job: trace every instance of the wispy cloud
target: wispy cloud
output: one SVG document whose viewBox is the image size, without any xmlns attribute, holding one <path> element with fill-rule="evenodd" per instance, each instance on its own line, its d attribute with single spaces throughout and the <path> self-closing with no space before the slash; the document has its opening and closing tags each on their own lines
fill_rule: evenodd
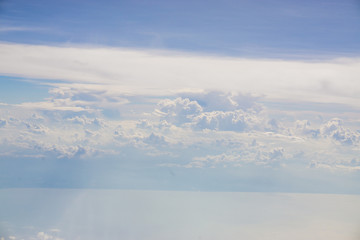
<svg viewBox="0 0 360 240">
<path fill-rule="evenodd" d="M 0 33 L 9 32 L 32 32 L 45 31 L 49 30 L 47 28 L 33 27 L 14 26 L 13 26 L 0 26 Z"/>
</svg>

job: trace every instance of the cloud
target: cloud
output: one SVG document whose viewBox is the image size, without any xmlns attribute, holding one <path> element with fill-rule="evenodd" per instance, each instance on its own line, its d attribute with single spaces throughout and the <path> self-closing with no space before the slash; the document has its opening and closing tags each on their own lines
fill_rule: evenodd
<svg viewBox="0 0 360 240">
<path fill-rule="evenodd" d="M 313 137 L 316 137 L 320 134 L 320 130 L 319 129 L 315 129 L 311 128 L 311 124 L 310 121 L 306 120 L 296 120 L 295 125 L 295 129 L 294 129 L 296 134 L 301 135 L 309 135 Z"/>
<path fill-rule="evenodd" d="M 346 145 L 353 145 L 358 143 L 360 138 L 360 134 L 349 129 L 350 128 L 346 128 L 343 126 L 343 122 L 341 119 L 335 118 L 334 118 L 322 125 L 320 129 L 322 136 L 326 137 L 330 137 L 340 143 Z"/>
<path fill-rule="evenodd" d="M 36 236 L 38 240 L 63 240 L 63 238 L 60 238 L 51 234 L 44 232 L 38 232 Z"/>
<path fill-rule="evenodd" d="M 312 161 L 319 166 L 341 166 L 347 168 L 358 169 L 356 162 L 352 165 L 347 162 L 359 155 L 359 133 L 349 127 L 349 123 L 336 118 L 324 123 L 320 117 L 314 125 L 304 118 L 310 114 L 297 116 L 284 111 L 274 111 L 262 103 L 264 99 L 245 94 L 218 91 L 184 92 L 173 92 L 171 96 L 144 96 L 140 98 L 135 95 L 120 94 L 116 91 L 92 88 L 87 86 L 83 89 L 79 87 L 59 86 L 52 88 L 50 97 L 40 102 L 4 105 L 0 107 L 0 117 L 2 125 L 0 129 L 0 149 L 3 156 L 19 158 L 53 158 L 78 159 L 114 156 L 131 156 L 132 152 L 152 159 L 158 156 L 166 157 L 163 163 L 189 167 L 206 167 L 241 166 L 249 164 L 253 166 L 278 167 L 289 166 L 294 163 L 304 166 L 310 165 Z M 115 109 L 119 109 L 123 115 L 116 118 L 109 118 L 104 113 L 105 109 Z"/>
<path fill-rule="evenodd" d="M 83 126 L 87 128 L 97 129 L 97 130 L 105 126 L 105 121 L 102 119 L 96 117 L 94 118 L 90 118 L 84 115 L 79 115 L 81 116 L 76 116 L 68 118 L 66 120 L 73 123 L 82 125 Z"/>
<path fill-rule="evenodd" d="M 26 238 L 26 239 L 35 240 L 64 240 L 64 238 L 59 237 L 58 234 L 60 231 L 57 229 L 51 229 L 50 232 L 41 231 L 37 233 L 32 233 L 27 235 Z M 3 240 L 10 239 L 8 240 L 24 239 L 23 236 L 25 234 L 20 234 L 20 236 L 15 235 L 11 235 L 6 238 L 4 237 L 0 237 L 0 240 Z"/>
<path fill-rule="evenodd" d="M 352 160 L 345 159 L 341 161 L 328 162 L 324 161 L 312 161 L 310 165 L 310 168 L 320 168 L 327 169 L 333 171 L 360 171 L 360 160 L 355 158 L 351 159 Z"/>
<path fill-rule="evenodd" d="M 155 112 L 155 114 L 160 116 L 162 118 L 169 122 L 177 124 L 181 124 L 183 123 L 190 122 L 193 116 L 199 114 L 203 110 L 201 106 L 195 101 L 191 101 L 187 98 L 183 99 L 184 98 L 176 98 L 175 100 L 167 99 L 160 101 L 158 105 L 159 107 Z"/>
<path fill-rule="evenodd" d="M 281 147 L 276 147 L 278 148 L 271 149 L 271 150 L 266 152 L 262 151 L 258 152 L 257 158 L 256 158 L 259 164 L 268 165 L 273 164 L 280 160 L 284 157 L 284 149 Z"/>
<path fill-rule="evenodd" d="M 231 58 L 227 57 L 198 55 L 180 52 L 99 47 L 69 46 L 51 46 L 12 44 L 0 43 L 0 73 L 13 76 L 21 76 L 29 78 L 47 79 L 48 82 L 61 80 L 65 83 L 77 84 L 102 85 L 114 91 L 125 92 L 132 94 L 140 94 L 167 95 L 183 89 L 215 89 L 223 91 L 228 91 L 263 94 L 269 97 L 278 98 L 315 100 L 321 102 L 341 102 L 355 105 L 359 97 L 360 87 L 356 77 L 360 75 L 360 59 L 340 59 L 312 62 L 282 60 Z M 227 102 L 224 106 L 232 106 Z M 236 102 L 235 97 L 230 98 Z"/>
<path fill-rule="evenodd" d="M 306 167 L 325 168 L 331 171 L 360 171 L 359 159 L 360 151 L 359 145 L 360 133 L 354 129 L 358 128 L 358 107 L 346 108 L 352 113 L 343 113 L 343 105 L 339 104 L 333 109 L 310 101 L 359 104 L 360 85 L 357 79 L 360 74 L 360 60 L 348 59 L 314 62 L 231 58 L 159 51 L 113 48 L 65 46 L 61 47 L 11 44 L 0 44 L 0 73 L 33 78 L 32 83 L 49 87 L 49 97 L 39 102 L 25 102 L 18 104 L 0 104 L 0 155 L 5 158 L 32 159 L 36 158 L 47 159 L 118 159 L 125 166 L 144 167 L 136 161 L 145 161 L 150 170 L 160 166 L 190 168 L 236 168 L 265 170 L 271 168 L 287 171 L 312 171 Z M 49 234 L 43 231 L 39 237 L 50 239 Z M 302 106 L 297 99 L 308 101 L 306 106 Z M 295 108 L 301 105 L 305 110 Z"/>
<path fill-rule="evenodd" d="M 151 145 L 155 145 L 166 146 L 167 144 L 166 140 L 165 140 L 164 136 L 156 135 L 158 134 L 151 133 L 148 137 L 144 138 L 144 142 Z"/>
<path fill-rule="evenodd" d="M 5 126 L 7 123 L 7 121 L 6 120 L 0 119 L 0 128 Z"/>
<path fill-rule="evenodd" d="M 220 111 L 207 112 L 200 114 L 193 118 L 193 126 L 197 129 L 205 129 L 225 131 L 236 131 L 240 132 L 255 129 L 260 125 L 261 121 L 256 115 L 251 113 L 245 112 L 241 110 L 234 111 L 230 111 L 226 112 Z"/>
<path fill-rule="evenodd" d="M 239 93 L 235 93 L 220 91 L 207 91 L 205 92 L 194 92 L 196 93 L 186 92 L 180 93 L 180 97 L 189 99 L 192 101 L 196 101 L 206 112 L 213 111 L 232 111 L 240 109 L 244 110 L 253 109 L 260 110 L 261 106 L 256 102 L 259 98 L 253 96 L 249 94 L 245 95 Z"/>
<path fill-rule="evenodd" d="M 230 93 L 215 91 L 217 92 L 209 92 L 193 94 L 182 93 L 185 95 L 189 95 L 190 99 L 179 97 L 173 100 L 169 99 L 161 100 L 154 114 L 165 120 L 178 126 L 185 124 L 200 130 L 205 129 L 227 131 L 246 131 L 263 128 L 262 124 L 263 120 L 260 116 L 261 105 L 256 103 L 253 97 L 249 96 L 245 97 L 239 94 L 235 95 Z M 239 99 L 243 101 L 234 101 Z"/>
<path fill-rule="evenodd" d="M 90 85 L 76 85 L 74 86 L 58 87 L 50 89 L 50 98 L 47 100 L 55 106 L 60 107 L 74 108 L 87 109 L 91 108 L 94 109 L 116 109 L 129 102 L 129 100 L 118 92 L 114 92 L 102 88 L 98 89 Z"/>
<path fill-rule="evenodd" d="M 184 165 L 178 165 L 179 167 L 192 168 L 201 168 L 208 167 L 212 168 L 219 167 L 240 167 L 251 164 L 256 165 L 268 166 L 275 167 L 280 166 L 282 161 L 284 161 L 285 157 L 285 151 L 283 148 L 279 147 L 271 149 L 264 149 L 258 146 L 250 146 L 247 148 L 237 149 L 237 152 L 225 153 L 214 155 L 208 155 L 200 157 L 195 157 L 188 163 Z M 292 156 L 288 155 L 286 157 L 290 158 Z"/>
<path fill-rule="evenodd" d="M 16 26 L 2 26 L 4 27 L 0 27 L 0 32 L 33 32 L 46 31 L 49 29 L 43 28 L 26 27 Z"/>
</svg>

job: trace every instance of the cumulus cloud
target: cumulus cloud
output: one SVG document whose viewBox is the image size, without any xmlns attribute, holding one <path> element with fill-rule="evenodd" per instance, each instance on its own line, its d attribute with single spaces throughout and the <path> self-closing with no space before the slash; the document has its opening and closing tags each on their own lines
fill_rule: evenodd
<svg viewBox="0 0 360 240">
<path fill-rule="evenodd" d="M 258 164 L 267 165 L 272 165 L 276 164 L 281 160 L 283 159 L 284 155 L 284 150 L 282 147 L 279 147 L 272 149 L 269 151 L 260 151 L 258 152 L 256 157 L 257 161 Z"/>
<path fill-rule="evenodd" d="M 28 234 L 30 235 L 26 236 L 26 239 L 35 240 L 64 240 L 64 239 L 58 236 L 60 231 L 56 229 L 52 229 L 49 231 L 41 231 L 36 233 Z M 6 238 L 4 237 L 0 237 L 0 240 L 3 240 L 10 239 L 8 240 L 24 239 L 24 237 L 20 235 L 21 236 L 13 235 L 15 236 L 11 235 Z"/>
<path fill-rule="evenodd" d="M 205 129 L 227 131 L 236 131 L 240 132 L 255 129 L 260 125 L 261 121 L 256 114 L 245 112 L 241 110 L 237 110 L 235 111 L 230 111 L 226 112 L 220 111 L 207 112 L 200 114 L 193 118 L 193 126 L 197 129 Z"/>
<path fill-rule="evenodd" d="M 42 125 L 34 123 L 29 123 L 25 122 L 24 124 L 28 130 L 30 132 L 38 134 L 45 134 L 49 132 L 49 129 L 46 127 Z"/>
<path fill-rule="evenodd" d="M 52 233 L 42 232 L 38 232 L 36 236 L 38 240 L 63 240 L 65 239 L 56 236 Z"/>
<path fill-rule="evenodd" d="M 102 119 L 96 117 L 94 118 L 90 118 L 86 116 L 82 115 L 78 116 L 76 116 L 68 118 L 66 120 L 73 123 L 81 125 L 85 127 L 90 127 L 96 129 L 98 129 L 104 127 L 105 123 L 106 122 Z"/>
<path fill-rule="evenodd" d="M 105 152 L 98 146 L 103 146 L 104 139 L 98 131 L 104 126 L 103 120 L 96 117 L 92 118 L 81 115 L 60 120 L 52 116 L 40 111 L 16 106 L 8 106 L 5 111 L 13 114 L 16 116 L 9 116 L 4 120 L 6 127 L 0 128 L 2 132 L 0 135 L 0 147 L 3 152 L 12 152 L 11 156 L 19 156 L 59 158 L 80 158 L 94 156 L 101 152 Z"/>
<path fill-rule="evenodd" d="M 154 113 L 158 115 L 167 121 L 170 122 L 177 124 L 181 124 L 183 123 L 190 122 L 193 117 L 203 111 L 202 107 L 195 101 L 191 101 L 187 98 L 183 99 L 184 98 L 176 98 L 175 100 L 167 99 L 160 101 L 158 105 L 160 107 Z"/>
<path fill-rule="evenodd" d="M 341 119 L 335 118 L 334 118 L 322 125 L 320 129 L 321 134 L 325 137 L 329 137 L 342 144 L 346 145 L 350 145 L 357 144 L 359 140 L 360 136 L 360 134 L 350 129 L 343 126 L 343 122 Z"/>
<path fill-rule="evenodd" d="M 171 96 L 163 97 L 146 96 L 142 98 L 110 91 L 66 86 L 68 87 L 54 87 L 49 98 L 40 103 L 48 106 L 43 108 L 36 107 L 38 103 L 31 103 L 0 106 L 0 148 L 3 156 L 47 158 L 64 158 L 71 159 L 88 158 L 123 152 L 128 154 L 128 149 L 135 149 L 144 156 L 166 155 L 172 164 L 190 167 L 206 167 L 237 166 L 248 164 L 276 167 L 286 163 L 288 159 L 300 152 L 304 153 L 301 160 L 306 164 L 312 159 L 320 166 L 338 166 L 357 168 L 356 161 L 352 165 L 347 162 L 358 154 L 359 133 L 349 128 L 347 124 L 338 119 L 333 119 L 321 125 L 319 122 L 313 126 L 308 120 L 301 120 L 278 111 L 273 112 L 264 104 L 260 98 L 249 95 L 231 92 L 212 91 L 190 92 L 173 92 Z M 114 108 L 123 110 L 123 115 L 117 118 L 109 118 L 102 112 Z M 132 111 L 134 105 L 139 106 L 137 101 L 141 101 L 145 108 L 140 107 L 137 112 Z M 129 109 L 123 109 L 127 105 L 132 105 Z M 346 151 L 352 146 L 352 152 Z"/>
<path fill-rule="evenodd" d="M 238 162 L 241 162 L 241 155 L 239 154 L 231 154 L 221 153 L 223 154 L 215 155 L 207 155 L 203 157 L 194 157 L 192 162 L 191 162 L 183 167 L 189 168 L 194 167 L 198 168 L 207 167 L 213 167 L 221 165 L 224 166 L 230 165 L 240 166 Z"/>
<path fill-rule="evenodd" d="M 185 98 L 179 97 L 173 100 L 169 99 L 162 100 L 159 104 L 154 114 L 165 120 L 178 126 L 187 123 L 188 126 L 191 126 L 195 129 L 205 129 L 227 131 L 245 131 L 263 128 L 262 123 L 263 119 L 259 114 L 262 105 L 255 103 L 253 96 L 241 97 L 246 98 L 248 102 L 240 102 L 234 101 L 241 95 L 238 95 L 218 91 L 216 92 L 209 92 L 193 94 L 189 94 L 189 98 Z"/>
<path fill-rule="evenodd" d="M 78 158 L 86 156 L 90 156 L 95 155 L 97 151 L 89 147 L 85 146 L 76 146 L 56 145 L 48 146 L 40 145 L 36 148 L 40 150 L 40 152 L 44 152 L 50 154 L 54 154 L 59 158 Z"/>
<path fill-rule="evenodd" d="M 297 120 L 295 123 L 295 134 L 304 135 L 309 135 L 313 137 L 317 137 L 320 133 L 320 130 L 318 129 L 311 128 L 311 124 L 309 120 Z"/>
<path fill-rule="evenodd" d="M 165 146 L 167 145 L 167 141 L 165 140 L 164 136 L 156 135 L 158 134 L 151 133 L 148 137 L 144 138 L 143 141 L 148 144 L 155 145 Z"/>
<path fill-rule="evenodd" d="M 256 110 L 261 110 L 261 105 L 257 103 L 258 97 L 255 97 L 249 94 L 245 95 L 244 94 L 228 92 L 220 91 L 210 91 L 208 92 L 196 92 L 198 93 L 185 92 L 180 94 L 183 98 L 187 98 L 198 103 L 206 112 L 213 111 L 232 111 L 240 109 L 245 110 L 251 109 Z"/>
</svg>

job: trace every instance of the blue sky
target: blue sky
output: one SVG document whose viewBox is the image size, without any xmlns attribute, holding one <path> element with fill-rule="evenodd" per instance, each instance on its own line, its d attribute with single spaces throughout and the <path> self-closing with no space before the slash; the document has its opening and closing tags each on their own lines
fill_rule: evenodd
<svg viewBox="0 0 360 240">
<path fill-rule="evenodd" d="M 356 1 L 103 1 L 0 1 L 0 111 L 1 187 L 107 188 L 181 190 L 340 193 L 359 193 L 360 147 L 359 96 L 360 4 Z"/>
<path fill-rule="evenodd" d="M 358 1 L 354 0 L 338 1 L 331 0 L 311 1 L 295 1 L 287 0 L 265 1 L 108 1 L 22 1 L 2 1 L 1 8 L 1 26 L 0 36 L 2 41 L 38 44 L 90 44 L 111 46 L 171 49 L 237 56 L 264 57 L 303 57 L 303 55 L 319 57 L 322 55 L 353 56 L 359 53 L 360 27 L 360 7 Z"/>
</svg>

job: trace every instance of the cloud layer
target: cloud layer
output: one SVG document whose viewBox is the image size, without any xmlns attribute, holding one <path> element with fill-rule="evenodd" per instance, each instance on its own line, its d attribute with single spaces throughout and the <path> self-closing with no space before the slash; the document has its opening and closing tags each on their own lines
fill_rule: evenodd
<svg viewBox="0 0 360 240">
<path fill-rule="evenodd" d="M 54 80 L 60 80 L 70 83 L 95 84 L 99 90 L 106 89 L 131 94 L 136 93 L 163 94 L 184 89 L 214 89 L 247 93 L 265 94 L 274 98 L 309 99 L 325 102 L 344 102 L 357 105 L 354 99 L 358 99 L 360 88 L 357 78 L 360 74 L 360 59 L 339 59 L 324 61 L 299 61 L 233 58 L 214 56 L 206 56 L 176 52 L 98 47 L 57 46 L 39 46 L 1 43 L 0 73 L 9 75 Z"/>
<path fill-rule="evenodd" d="M 360 165 L 360 118 L 357 92 L 360 88 L 356 80 L 359 71 L 357 59 L 341 59 L 324 62 L 309 62 L 229 58 L 213 56 L 200 56 L 181 53 L 112 48 L 35 46 L 1 43 L 0 49 L 4 54 L 0 54 L 0 72 L 13 76 L 27 76 L 16 80 L 48 88 L 48 96 L 41 100 L 12 104 L 5 102 L 0 104 L 0 158 L 4 160 L 2 169 L 8 169 L 14 161 L 24 161 L 20 165 L 34 163 L 32 175 L 33 184 L 46 183 L 44 166 L 49 162 L 63 167 L 61 173 L 54 172 L 54 183 L 73 182 L 66 177 L 79 179 L 74 182 L 89 181 L 91 186 L 134 186 L 139 181 L 147 182 L 155 188 L 167 182 L 159 180 L 157 173 L 177 170 L 191 175 L 190 179 L 198 178 L 196 171 L 204 170 L 208 174 L 215 168 L 218 177 L 226 182 L 231 171 L 236 171 L 234 182 L 250 173 L 260 171 L 256 178 L 261 182 L 277 179 L 276 170 L 300 186 L 309 179 L 318 178 L 318 171 L 328 177 L 334 173 L 357 176 Z M 14 179 L 15 175 L 4 173 L 3 186 L 8 186 L 22 178 Z M 189 181 L 177 181 L 178 185 L 193 186 Z M 25 180 L 31 173 L 21 172 Z M 90 173 L 103 177 L 91 179 Z M 82 171 L 81 164 L 92 170 Z M 355 186 L 355 181 L 349 180 L 349 186 Z M 249 181 L 251 186 L 256 187 L 256 181 Z M 115 181 L 110 178 L 118 179 L 121 175 L 122 180 Z M 112 163 L 102 165 L 102 161 Z M 116 165 L 123 164 L 121 168 Z"/>
<path fill-rule="evenodd" d="M 0 106 L 0 145 L 3 157 L 75 159 L 102 158 L 106 156 L 118 156 L 134 148 L 146 156 L 169 156 L 168 161 L 162 162 L 160 166 L 172 166 L 189 168 L 196 167 L 215 167 L 252 165 L 288 168 L 296 161 L 306 167 L 324 167 L 334 169 L 342 169 L 355 170 L 359 169 L 360 135 L 358 130 L 343 120 L 325 115 L 326 119 L 319 119 L 312 125 L 309 119 L 297 120 L 291 113 L 283 112 L 276 115 L 257 98 L 253 96 L 218 91 L 190 92 L 177 93 L 170 98 L 160 99 L 149 98 L 144 106 L 135 111 L 127 111 L 139 100 L 130 96 L 112 96 L 105 92 L 56 87 L 49 91 L 50 97 L 42 102 Z M 120 115 L 114 119 L 106 116 L 108 110 L 117 110 Z M 125 111 L 125 115 L 120 114 Z"/>
</svg>

